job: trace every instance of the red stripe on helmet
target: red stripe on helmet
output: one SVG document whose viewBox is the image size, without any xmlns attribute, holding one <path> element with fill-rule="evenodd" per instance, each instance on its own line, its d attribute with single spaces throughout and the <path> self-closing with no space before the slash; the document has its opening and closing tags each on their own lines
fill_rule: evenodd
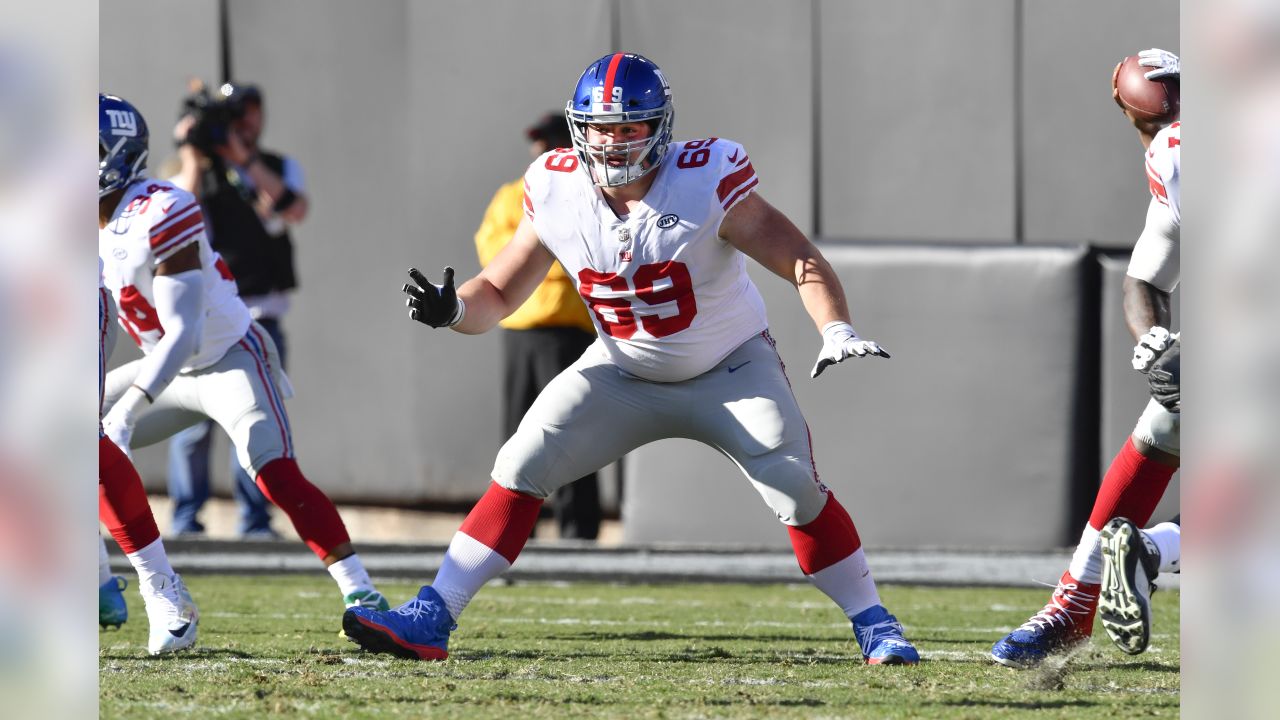
<svg viewBox="0 0 1280 720">
<path fill-rule="evenodd" d="M 610 60 L 606 73 L 603 86 L 603 103 L 612 103 L 612 92 L 615 85 L 615 78 L 617 69 L 624 55 L 623 53 L 615 53 Z"/>
</svg>

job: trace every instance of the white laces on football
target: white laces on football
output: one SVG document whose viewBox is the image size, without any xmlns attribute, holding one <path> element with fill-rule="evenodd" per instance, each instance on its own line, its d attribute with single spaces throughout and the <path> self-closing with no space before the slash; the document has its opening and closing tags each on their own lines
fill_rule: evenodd
<svg viewBox="0 0 1280 720">
<path fill-rule="evenodd" d="M 1073 583 L 1063 584 L 1059 582 L 1048 604 L 1021 626 L 1020 629 L 1032 630 L 1059 625 L 1075 625 L 1077 615 L 1084 616 L 1090 614 L 1093 604 L 1097 599 L 1096 595 L 1080 592 L 1077 584 Z"/>
</svg>

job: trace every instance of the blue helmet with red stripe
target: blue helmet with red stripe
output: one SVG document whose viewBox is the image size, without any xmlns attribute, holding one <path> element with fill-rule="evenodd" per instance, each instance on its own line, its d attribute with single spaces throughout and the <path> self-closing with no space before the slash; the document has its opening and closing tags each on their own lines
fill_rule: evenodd
<svg viewBox="0 0 1280 720">
<path fill-rule="evenodd" d="M 674 111 L 670 88 L 660 69 L 645 57 L 631 53 L 611 53 L 590 64 L 580 78 L 565 111 L 575 148 L 596 186 L 621 186 L 637 180 L 659 167 L 671 140 Z M 587 143 L 586 125 L 624 124 L 644 121 L 652 128 L 649 137 L 637 141 L 603 144 Z M 633 163 L 629 160 L 638 151 L 638 159 Z M 628 159 L 621 164 L 616 163 L 619 157 Z"/>
<path fill-rule="evenodd" d="M 127 185 L 141 174 L 146 165 L 148 153 L 149 132 L 141 113 L 128 102 L 119 97 L 99 93 L 99 139 L 100 143 L 99 198 Z"/>
</svg>

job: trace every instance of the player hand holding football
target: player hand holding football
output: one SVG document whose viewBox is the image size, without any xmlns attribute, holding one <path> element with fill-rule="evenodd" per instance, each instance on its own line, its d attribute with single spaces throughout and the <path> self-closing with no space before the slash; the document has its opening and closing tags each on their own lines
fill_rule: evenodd
<svg viewBox="0 0 1280 720">
<path fill-rule="evenodd" d="M 408 273 L 415 284 L 404 284 L 401 290 L 410 296 L 406 302 L 411 318 L 435 328 L 450 327 L 460 323 L 465 313 L 465 304 L 457 297 L 454 285 L 454 269 L 446 266 L 443 271 L 444 285 L 434 285 L 417 268 L 409 268 Z"/>
<path fill-rule="evenodd" d="M 817 378 L 828 366 L 841 362 L 850 357 L 878 356 L 887 358 L 891 356 L 874 341 L 860 338 L 849 323 L 834 320 L 823 328 L 823 347 L 811 372 L 811 378 Z"/>
<path fill-rule="evenodd" d="M 1153 48 L 1125 58 L 1114 67 L 1112 78 L 1112 98 L 1143 137 L 1144 147 L 1165 126 L 1177 119 L 1180 111 L 1180 61 L 1177 55 L 1164 50 Z"/>
</svg>

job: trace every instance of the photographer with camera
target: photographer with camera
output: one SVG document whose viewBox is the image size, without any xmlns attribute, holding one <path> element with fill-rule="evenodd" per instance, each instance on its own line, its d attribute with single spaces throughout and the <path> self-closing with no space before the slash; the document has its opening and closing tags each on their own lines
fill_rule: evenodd
<svg viewBox="0 0 1280 720">
<path fill-rule="evenodd" d="M 286 345 L 281 322 L 289 307 L 291 291 L 297 286 L 288 227 L 305 219 L 308 207 L 300 164 L 288 156 L 262 149 L 258 144 L 264 126 L 263 97 L 257 86 L 226 83 L 211 92 L 195 80 L 174 131 L 181 167 L 171 182 L 196 195 L 203 209 L 214 250 L 222 255 L 252 316 L 274 339 L 282 364 L 287 364 Z M 213 423 L 205 421 L 174 436 L 169 447 L 169 491 L 174 504 L 173 533 L 196 534 L 205 531 L 196 515 L 209 496 L 209 457 Z M 267 499 L 235 459 L 232 449 L 233 492 L 241 510 L 239 533 L 246 537 L 274 537 Z"/>
</svg>

